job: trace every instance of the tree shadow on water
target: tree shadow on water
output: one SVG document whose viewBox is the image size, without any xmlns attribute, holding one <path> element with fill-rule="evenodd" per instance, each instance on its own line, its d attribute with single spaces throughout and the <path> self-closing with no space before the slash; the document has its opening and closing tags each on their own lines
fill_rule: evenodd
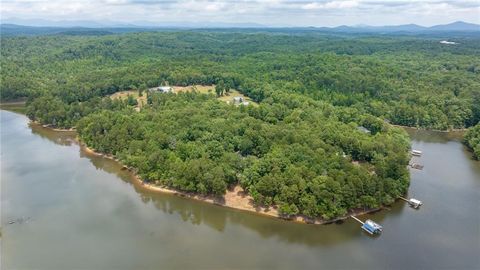
<svg viewBox="0 0 480 270">
<path fill-rule="evenodd" d="M 283 242 L 313 246 L 331 246 L 353 241 L 361 237 L 370 237 L 361 230 L 360 224 L 350 219 L 345 221 L 326 225 L 314 225 L 302 224 L 265 216 L 221 206 L 222 201 L 218 200 L 213 204 L 192 199 L 173 194 L 160 193 L 147 188 L 135 180 L 133 173 L 114 160 L 86 151 L 84 147 L 79 146 L 79 157 L 88 159 L 95 168 L 114 175 L 131 186 L 142 202 L 146 204 L 151 204 L 164 213 L 176 216 L 183 221 L 195 225 L 205 225 L 219 232 L 225 232 L 227 226 L 237 227 L 257 233 L 262 239 L 277 239 Z M 67 146 L 79 145 L 75 140 L 75 132 L 60 132 L 38 126 L 32 126 L 32 133 L 60 145 Z M 371 216 L 367 215 L 362 216 L 363 219 L 370 218 L 381 224 L 387 215 L 399 215 L 404 207 L 395 206 L 391 209 L 382 211 Z"/>
</svg>

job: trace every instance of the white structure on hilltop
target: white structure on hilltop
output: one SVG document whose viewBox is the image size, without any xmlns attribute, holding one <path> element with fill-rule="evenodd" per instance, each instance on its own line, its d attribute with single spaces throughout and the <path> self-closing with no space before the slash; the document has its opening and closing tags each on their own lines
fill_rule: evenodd
<svg viewBox="0 0 480 270">
<path fill-rule="evenodd" d="M 358 130 L 364 133 L 370 134 L 372 132 L 366 128 L 362 126 L 358 126 L 357 129 Z"/>
<path fill-rule="evenodd" d="M 444 41 L 440 41 L 441 44 L 445 44 L 452 45 L 458 44 L 458 43 L 450 41 L 442 40 Z"/>
<path fill-rule="evenodd" d="M 151 88 L 149 90 L 153 91 L 157 91 L 163 93 L 171 93 L 173 92 L 173 88 L 169 86 L 161 86 L 157 87 Z"/>
</svg>

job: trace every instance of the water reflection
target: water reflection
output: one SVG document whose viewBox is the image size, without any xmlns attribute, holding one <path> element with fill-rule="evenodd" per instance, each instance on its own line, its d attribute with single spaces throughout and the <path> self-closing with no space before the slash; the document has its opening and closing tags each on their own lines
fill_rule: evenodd
<svg viewBox="0 0 480 270">
<path fill-rule="evenodd" d="M 239 225 L 250 230 L 254 231 L 264 239 L 277 238 L 282 241 L 294 244 L 301 244 L 309 246 L 328 246 L 363 237 L 365 233 L 359 229 L 359 224 L 349 219 L 344 222 L 321 226 L 300 224 L 262 216 L 233 209 L 226 208 L 169 194 L 163 194 L 147 189 L 134 180 L 134 176 L 128 170 L 124 170 L 120 164 L 110 159 L 87 152 L 83 147 L 78 146 L 80 158 L 87 158 L 95 168 L 115 175 L 123 181 L 131 186 L 144 204 L 153 204 L 156 208 L 164 213 L 177 216 L 183 221 L 195 225 L 205 225 L 222 233 L 229 224 Z M 75 138 L 76 132 L 58 132 L 35 124 L 31 124 L 32 133 L 36 134 L 57 144 L 66 146 L 79 145 Z M 381 224 L 387 218 L 394 218 L 401 215 L 406 211 L 415 211 L 402 201 L 397 202 L 376 213 L 367 214 L 361 217 L 361 220 L 372 219 Z M 458 139 L 461 133 L 442 133 L 411 129 L 406 131 L 420 143 L 425 142 L 446 143 L 454 139 Z"/>
<path fill-rule="evenodd" d="M 76 134 L 75 131 L 55 131 L 49 128 L 46 128 L 39 124 L 30 122 L 29 126 L 31 129 L 32 134 L 34 134 L 53 142 L 56 144 L 64 146 L 71 146 L 75 144 L 78 144 L 75 139 Z"/>
<path fill-rule="evenodd" d="M 217 268 L 306 269 L 358 268 L 365 269 L 428 269 L 470 269 L 480 264 L 478 255 L 480 251 L 479 240 L 480 163 L 467 159 L 470 155 L 458 141 L 451 141 L 447 134 L 416 131 L 411 134 L 413 147 L 425 151 L 419 161 L 426 166 L 423 171 L 411 170 L 410 194 L 426 203 L 419 211 L 412 209 L 401 200 L 385 210 L 360 217 L 363 221 L 369 218 L 384 225 L 384 233 L 379 237 L 368 237 L 355 221 L 348 220 L 343 223 L 321 226 L 297 224 L 147 190 L 132 179 L 132 175 L 114 161 L 84 152 L 75 140 L 75 133 L 56 132 L 34 125 L 28 128 L 26 117 L 2 112 L 2 196 L 2 212 L 9 216 L 31 216 L 35 219 L 28 224 L 6 226 L 3 232 L 2 260 L 13 269 L 68 269 L 73 265 L 83 269 L 134 269 L 149 268 L 182 269 Z"/>
<path fill-rule="evenodd" d="M 404 129 L 410 136 L 410 137 L 415 139 L 416 141 L 428 143 L 447 143 L 450 141 L 461 141 L 464 133 L 463 131 L 442 132 L 436 131 L 431 131 L 412 128 L 405 127 Z"/>
</svg>

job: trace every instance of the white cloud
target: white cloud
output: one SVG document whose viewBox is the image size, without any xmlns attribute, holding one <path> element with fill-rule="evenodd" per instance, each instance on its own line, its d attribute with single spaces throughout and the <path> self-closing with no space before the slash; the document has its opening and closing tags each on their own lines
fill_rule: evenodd
<svg viewBox="0 0 480 270">
<path fill-rule="evenodd" d="M 230 23 L 249 22 L 279 26 L 333 26 L 343 24 L 368 24 L 377 25 L 415 23 L 425 25 L 429 25 L 462 20 L 476 23 L 480 23 L 480 0 L 397 0 L 391 1 L 369 0 L 242 0 L 235 1 L 231 0 L 1 0 L 1 15 L 2 21 L 8 18 L 39 19 L 54 20 L 82 20 L 128 22 L 144 21 L 159 22 L 225 22 Z"/>
<path fill-rule="evenodd" d="M 180 1 L 170 6 L 170 8 L 175 10 L 178 11 L 201 12 L 218 12 L 222 10 L 226 7 L 226 3 L 225 2 L 215 1 L 212 2 L 208 1 L 196 1 L 190 0 L 192 1 Z"/>
<path fill-rule="evenodd" d="M 126 4 L 130 1 L 126 0 L 102 0 L 107 4 L 115 4 L 113 5 L 118 4 L 116 5 L 121 4 Z"/>
<path fill-rule="evenodd" d="M 225 6 L 225 4 L 224 3 L 220 3 L 216 2 L 214 3 L 210 3 L 205 6 L 205 10 L 210 12 L 214 12 L 222 10 Z"/>
<path fill-rule="evenodd" d="M 325 9 L 346 9 L 353 8 L 359 6 L 359 2 L 357 1 L 331 1 L 329 2 L 324 2 L 326 3 L 318 2 L 313 2 L 306 4 L 302 5 L 301 8 L 306 10 Z"/>
</svg>

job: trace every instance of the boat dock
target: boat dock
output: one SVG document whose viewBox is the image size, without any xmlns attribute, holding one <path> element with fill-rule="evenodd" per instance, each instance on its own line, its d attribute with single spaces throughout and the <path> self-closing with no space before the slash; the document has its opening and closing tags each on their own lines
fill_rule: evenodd
<svg viewBox="0 0 480 270">
<path fill-rule="evenodd" d="M 411 154 L 415 156 L 421 156 L 422 155 L 422 151 L 418 150 L 412 149 Z"/>
<path fill-rule="evenodd" d="M 410 167 L 414 169 L 421 170 L 422 170 L 424 166 L 420 164 L 416 163 L 412 163 L 408 165 L 410 166 Z"/>
<path fill-rule="evenodd" d="M 381 233 L 383 231 L 383 227 L 373 221 L 369 219 L 364 222 L 352 215 L 350 217 L 362 224 L 361 228 L 368 233 L 372 235 L 376 235 Z"/>
<path fill-rule="evenodd" d="M 418 163 L 411 162 L 413 163 L 409 163 L 409 166 L 414 169 L 421 170 L 422 170 L 424 166 Z M 411 155 L 414 156 L 420 157 L 422 155 L 422 151 L 414 149 L 411 150 Z"/>
<path fill-rule="evenodd" d="M 350 217 L 357 221 L 363 225 L 365 223 L 363 222 L 359 219 L 352 215 Z"/>
<path fill-rule="evenodd" d="M 414 198 L 407 199 L 402 197 L 398 197 L 401 199 L 405 201 L 413 208 L 418 209 L 422 204 L 423 206 L 423 202 Z"/>
</svg>

